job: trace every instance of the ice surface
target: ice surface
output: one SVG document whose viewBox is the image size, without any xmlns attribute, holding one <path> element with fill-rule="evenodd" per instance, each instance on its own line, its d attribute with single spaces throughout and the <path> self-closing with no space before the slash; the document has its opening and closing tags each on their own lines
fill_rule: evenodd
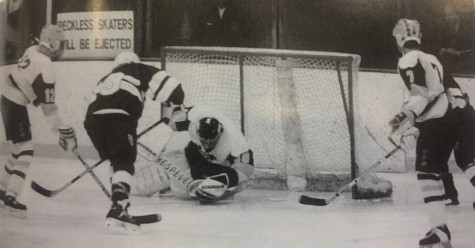
<svg viewBox="0 0 475 248">
<path fill-rule="evenodd" d="M 179 248 L 183 247 L 204 248 L 280 248 L 303 248 L 307 247 L 340 248 L 364 248 L 395 247 L 399 248 L 418 247 L 418 241 L 430 227 L 425 213 L 414 173 L 404 174 L 382 174 L 394 184 L 393 198 L 379 201 L 362 201 L 352 200 L 349 194 L 343 195 L 326 207 L 300 205 L 297 201 L 299 194 L 285 191 L 255 190 L 248 190 L 236 195 L 233 200 L 213 205 L 201 205 L 195 202 L 170 196 L 150 198 L 133 197 L 130 212 L 134 214 L 162 213 L 163 220 L 156 224 L 143 226 L 142 233 L 138 235 L 126 235 L 114 233 L 103 227 L 110 202 L 88 174 L 59 195 L 52 198 L 46 198 L 26 187 L 19 199 L 28 205 L 28 216 L 25 220 L 0 215 L 0 248 L 130 248 L 134 247 L 147 248 Z M 455 180 L 460 196 L 461 206 L 446 208 L 453 239 L 452 246 L 459 248 L 475 248 L 475 212 L 471 205 L 475 198 L 475 191 L 460 171 L 455 173 Z M 27 180 L 34 180 L 46 188 L 55 189 L 60 187 L 80 173 L 84 169 L 79 161 L 35 158 L 30 170 Z M 95 171 L 108 187 L 108 164 L 99 166 Z M 319 197 L 327 197 L 332 193 L 311 193 Z M 88 160 L 91 165 L 96 161 Z M 5 158 L 1 157 L 2 165 Z"/>
</svg>

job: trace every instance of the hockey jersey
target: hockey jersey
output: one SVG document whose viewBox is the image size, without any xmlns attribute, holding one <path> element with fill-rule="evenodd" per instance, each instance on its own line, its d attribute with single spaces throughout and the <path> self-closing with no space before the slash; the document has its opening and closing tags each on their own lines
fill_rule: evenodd
<svg viewBox="0 0 475 248">
<path fill-rule="evenodd" d="M 19 105 L 25 106 L 30 103 L 32 103 L 36 106 L 42 103 L 45 104 L 55 103 L 55 85 L 56 77 L 53 69 L 53 65 L 51 59 L 38 51 L 39 46 L 30 46 L 25 52 L 19 61 L 15 68 L 11 69 L 10 73 L 2 87 L 1 92 L 3 96 Z"/>
<path fill-rule="evenodd" d="M 406 86 L 410 93 L 409 98 L 402 108 L 402 112 L 410 112 L 414 113 L 416 122 L 422 122 L 426 120 L 443 117 L 448 109 L 448 99 L 443 85 L 444 71 L 442 66 L 435 56 L 416 50 L 412 50 L 401 57 L 398 63 L 398 71 Z"/>
<path fill-rule="evenodd" d="M 88 114 L 104 114 L 117 113 L 129 115 L 133 118 L 138 119 L 142 114 L 145 98 L 148 98 L 155 101 L 163 102 L 167 101 L 171 94 L 178 88 L 181 90 L 181 86 L 178 81 L 171 77 L 164 71 L 152 66 L 140 63 L 129 63 L 117 67 L 110 73 L 101 79 L 94 90 L 95 98 L 88 108 Z"/>
<path fill-rule="evenodd" d="M 239 157 L 244 153 L 248 152 L 250 149 L 241 131 L 232 121 L 216 110 L 211 107 L 205 106 L 194 106 L 188 113 L 188 119 L 190 122 L 188 129 L 189 134 L 192 142 L 199 147 L 199 150 L 202 156 L 210 162 L 226 166 L 231 166 L 230 159 Z M 198 126 L 199 120 L 206 117 L 212 117 L 217 119 L 223 126 L 223 132 L 215 148 L 209 152 L 206 152 L 200 145 L 200 140 L 198 134 Z"/>
</svg>

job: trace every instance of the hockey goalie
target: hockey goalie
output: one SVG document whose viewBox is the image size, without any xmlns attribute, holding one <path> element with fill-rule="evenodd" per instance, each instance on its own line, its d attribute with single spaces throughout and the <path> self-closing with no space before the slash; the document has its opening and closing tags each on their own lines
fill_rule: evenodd
<svg viewBox="0 0 475 248">
<path fill-rule="evenodd" d="M 139 140 L 139 153 L 145 158 L 137 164 L 137 171 L 135 175 L 135 186 L 133 191 L 136 195 L 149 196 L 170 191 L 175 195 L 199 200 L 201 202 L 215 202 L 229 197 L 247 188 L 249 177 L 253 174 L 254 168 L 253 154 L 240 130 L 225 116 L 213 108 L 205 106 L 195 106 L 190 108 L 183 108 L 174 112 L 168 126 L 164 125 L 155 132 L 150 132 L 150 135 L 145 135 L 143 140 Z M 188 131 L 188 140 L 180 149 L 170 151 L 164 148 L 173 131 Z"/>
</svg>

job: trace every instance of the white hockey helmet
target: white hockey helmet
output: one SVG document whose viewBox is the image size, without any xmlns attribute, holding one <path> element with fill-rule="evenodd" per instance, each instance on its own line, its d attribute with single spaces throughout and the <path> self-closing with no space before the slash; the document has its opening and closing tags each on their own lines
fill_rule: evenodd
<svg viewBox="0 0 475 248">
<path fill-rule="evenodd" d="M 115 58 L 114 61 L 115 66 L 132 63 L 139 63 L 140 61 L 139 57 L 133 52 L 129 51 L 119 53 Z"/>
<path fill-rule="evenodd" d="M 413 40 L 420 44 L 421 42 L 422 35 L 419 23 L 417 20 L 404 19 L 400 19 L 397 23 L 393 30 L 393 35 L 396 39 L 398 45 L 401 50 L 402 48 L 407 41 Z"/>
<path fill-rule="evenodd" d="M 65 45 L 65 36 L 62 30 L 58 26 L 54 25 L 45 25 L 42 29 L 40 35 L 39 44 L 45 47 L 51 52 L 51 56 L 54 58 L 58 58 L 63 54 Z"/>
</svg>

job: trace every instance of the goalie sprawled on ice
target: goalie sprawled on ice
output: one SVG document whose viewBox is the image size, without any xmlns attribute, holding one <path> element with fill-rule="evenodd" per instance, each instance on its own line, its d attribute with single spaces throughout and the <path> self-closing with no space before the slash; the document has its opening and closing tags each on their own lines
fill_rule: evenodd
<svg viewBox="0 0 475 248">
<path fill-rule="evenodd" d="M 143 157 L 137 165 L 137 171 L 135 175 L 135 186 L 132 192 L 137 195 L 148 196 L 171 189 L 175 195 L 193 198 L 203 202 L 212 202 L 224 199 L 241 191 L 247 186 L 248 179 L 253 173 L 254 168 L 253 161 L 253 154 L 242 133 L 230 120 L 213 108 L 202 106 L 196 106 L 173 112 L 169 125 L 160 125 L 153 131 L 138 140 L 139 153 Z M 168 141 L 174 131 L 189 131 L 188 143 L 183 145 L 179 150 L 171 151 L 165 149 Z M 161 153 L 162 149 L 167 151 Z M 164 117 L 168 115 L 164 112 Z"/>
</svg>

